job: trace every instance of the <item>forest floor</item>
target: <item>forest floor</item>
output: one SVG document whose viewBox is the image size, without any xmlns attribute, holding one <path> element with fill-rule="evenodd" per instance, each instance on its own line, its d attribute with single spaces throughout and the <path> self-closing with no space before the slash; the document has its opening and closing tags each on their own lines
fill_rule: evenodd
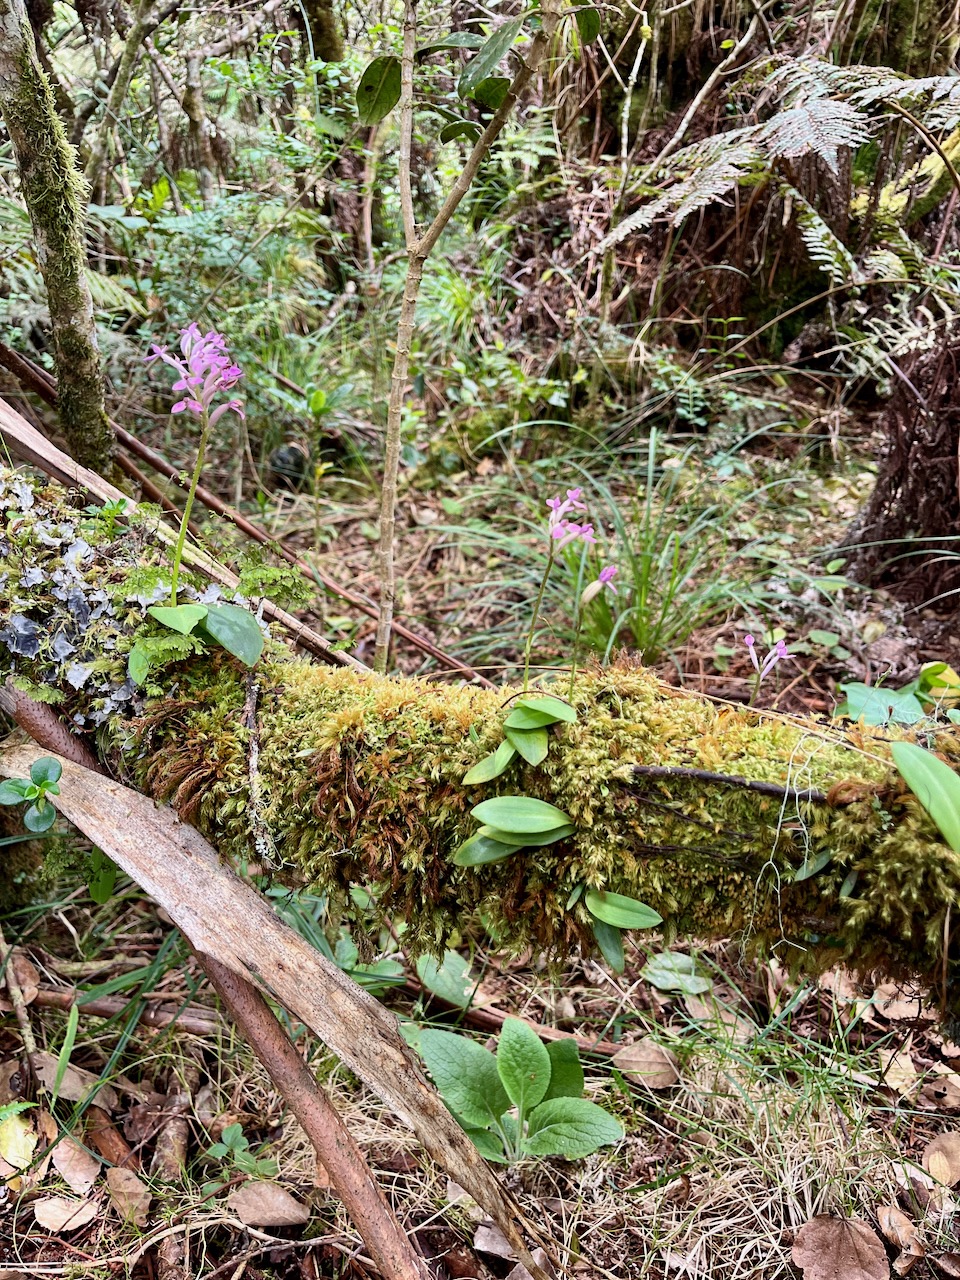
<svg viewBox="0 0 960 1280">
<path fill-rule="evenodd" d="M 697 981 L 649 963 L 664 947 L 634 943 L 622 976 L 578 955 L 557 975 L 529 956 L 507 961 L 478 947 L 439 978 L 408 962 L 396 940 L 385 937 L 383 1000 L 407 1020 L 463 1029 L 486 1043 L 508 1014 L 579 1038 L 588 1095 L 622 1120 L 627 1137 L 583 1160 L 525 1159 L 503 1170 L 506 1184 L 579 1280 L 772 1280 L 800 1275 L 794 1252 L 803 1225 L 828 1212 L 863 1223 L 880 1248 L 825 1235 L 803 1245 L 822 1255 L 822 1277 L 872 1280 L 879 1275 L 960 1276 L 960 1211 L 946 1184 L 960 1184 L 960 1049 L 943 1027 L 932 994 L 830 973 L 818 983 L 794 981 L 787 957 L 759 964 L 738 948 L 677 947 Z M 0 1171 L 10 1175 L 0 1206 L 0 1276 L 297 1278 L 370 1274 L 372 1265 L 303 1134 L 245 1043 L 222 1018 L 181 937 L 129 881 L 98 907 L 67 871 L 35 905 L 7 920 L 26 1014 L 61 1120 L 59 1133 L 43 1106 L 0 1123 Z M 595 654 L 636 650 L 641 634 L 660 640 L 655 664 L 665 679 L 706 695 L 744 704 L 754 691 L 744 632 L 786 639 L 793 655 L 762 688 L 760 702 L 783 711 L 830 715 L 842 680 L 900 687 L 932 660 L 960 664 L 960 644 L 942 614 L 861 589 L 844 577 L 840 544 L 871 480 L 866 432 L 859 448 L 827 464 L 794 436 L 722 443 L 680 438 L 610 469 L 582 450 L 552 450 L 548 463 L 507 450 L 414 476 L 401 495 L 400 616 L 494 680 L 516 674 L 524 625 L 544 562 L 539 546 L 548 494 L 581 484 L 592 503 L 605 548 L 620 557 L 622 598 L 646 599 L 645 614 L 615 631 L 615 612 L 596 618 L 588 638 Z M 449 1276 L 504 1280 L 516 1263 L 473 1202 L 424 1158 L 411 1134 L 323 1048 L 292 1026 L 298 1044 L 343 1113 L 406 1227 Z M 376 500 L 373 490 L 330 476 L 313 495 L 274 496 L 260 514 L 271 532 L 354 590 L 374 595 Z M 572 656 L 571 604 L 583 566 L 566 566 L 548 603 L 536 650 L 541 671 L 567 666 Z M 309 614 L 316 627 L 370 656 L 372 628 L 328 594 Z M 0 1023 L 0 1106 L 18 1096 L 22 1025 Z M 304 900 L 286 916 L 309 936 L 325 905 Z M 328 938 L 348 971 L 358 963 L 348 934 Z M 415 650 L 399 652 L 408 674 L 423 668 Z M 77 1019 L 65 1012 L 76 986 L 84 988 Z M 236 542 L 218 528 L 221 554 Z"/>
</svg>

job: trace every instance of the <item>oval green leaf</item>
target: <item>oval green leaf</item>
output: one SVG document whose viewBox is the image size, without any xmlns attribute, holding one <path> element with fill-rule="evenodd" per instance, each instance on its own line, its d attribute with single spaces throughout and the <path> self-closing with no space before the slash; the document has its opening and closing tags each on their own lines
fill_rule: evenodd
<svg viewBox="0 0 960 1280">
<path fill-rule="evenodd" d="M 28 831 L 35 833 L 43 833 L 52 827 L 56 819 L 56 811 L 50 803 L 45 803 L 42 809 L 35 804 L 30 806 L 23 815 L 23 822 Z"/>
<path fill-rule="evenodd" d="M 466 66 L 460 76 L 457 90 L 459 97 L 464 98 L 470 95 L 477 85 L 492 74 L 501 60 L 511 48 L 520 32 L 525 19 L 521 16 L 505 23 L 494 31 L 477 54 Z"/>
<path fill-rule="evenodd" d="M 357 88 L 356 95 L 358 118 L 361 125 L 373 125 L 385 117 L 399 101 L 401 89 L 401 71 L 400 60 L 394 56 L 382 56 L 373 60 L 364 71 Z"/>
<path fill-rule="evenodd" d="M 599 11 L 593 8 L 583 8 L 576 11 L 575 18 L 581 41 L 584 45 L 590 44 L 598 38 L 601 28 L 601 21 Z"/>
<path fill-rule="evenodd" d="M 584 899 L 587 909 L 596 919 L 620 929 L 648 929 L 662 922 L 662 917 L 653 909 L 637 900 L 619 894 L 588 888 Z"/>
<path fill-rule="evenodd" d="M 127 669 L 130 679 L 138 686 L 142 685 L 149 673 L 150 665 L 148 656 L 138 644 L 134 644 L 128 655 Z"/>
<path fill-rule="evenodd" d="M 598 919 L 594 918 L 592 924 L 594 936 L 600 951 L 612 971 L 616 973 L 622 973 L 625 968 L 625 958 L 621 930 Z"/>
<path fill-rule="evenodd" d="M 546 832 L 523 835 L 503 831 L 498 828 L 488 825 L 481 826 L 478 834 L 499 842 L 517 847 L 543 847 L 574 834 L 575 827 L 569 823 Z"/>
<path fill-rule="evenodd" d="M 515 749 L 530 765 L 537 766 L 543 762 L 547 755 L 549 747 L 549 741 L 546 728 L 519 730 L 507 727 L 505 731 L 508 740 Z"/>
<path fill-rule="evenodd" d="M 499 862 L 517 852 L 518 846 L 511 844 L 505 844 L 478 833 L 459 846 L 453 855 L 452 860 L 455 865 L 465 867 L 484 865 Z"/>
<path fill-rule="evenodd" d="M 484 801 L 473 808 L 471 812 L 479 822 L 497 827 L 504 831 L 519 834 L 534 834 L 548 831 L 570 823 L 570 816 L 549 803 L 525 796 L 501 796 Z"/>
<path fill-rule="evenodd" d="M 465 785 L 474 785 L 491 781 L 502 774 L 518 753 L 509 741 L 505 741 L 491 754 L 483 758 L 468 771 L 463 780 Z"/>
<path fill-rule="evenodd" d="M 48 757 L 43 757 L 34 762 L 30 769 L 30 779 L 38 786 L 47 784 L 48 789 L 59 781 L 62 775 L 62 766 L 58 760 Z"/>
<path fill-rule="evenodd" d="M 422 58 L 439 51 L 447 49 L 480 49 L 484 43 L 483 36 L 470 32 L 454 32 L 442 38 L 428 43 L 417 49 L 417 57 Z"/>
<path fill-rule="evenodd" d="M 181 634 L 190 634 L 198 624 L 207 616 L 208 610 L 206 606 L 190 604 L 173 606 L 152 606 L 147 610 L 148 614 L 163 625 Z"/>
<path fill-rule="evenodd" d="M 891 751 L 895 765 L 903 778 L 930 816 L 946 842 L 955 852 L 960 853 L 960 776 L 933 753 L 905 741 L 892 744 Z"/>
<path fill-rule="evenodd" d="M 481 135 L 482 129 L 475 121 L 461 120 L 449 123 L 442 128 L 439 134 L 439 141 L 444 144 L 462 137 L 474 143 Z"/>
<path fill-rule="evenodd" d="M 502 103 L 510 87 L 510 79 L 500 76 L 490 76 L 480 81 L 475 87 L 471 95 L 474 101 L 492 111 L 496 111 Z"/>
<path fill-rule="evenodd" d="M 263 652 L 264 640 L 258 623 L 252 614 L 239 606 L 228 604 L 210 605 L 203 626 L 205 631 L 226 650 L 248 666 L 254 666 Z"/>
</svg>

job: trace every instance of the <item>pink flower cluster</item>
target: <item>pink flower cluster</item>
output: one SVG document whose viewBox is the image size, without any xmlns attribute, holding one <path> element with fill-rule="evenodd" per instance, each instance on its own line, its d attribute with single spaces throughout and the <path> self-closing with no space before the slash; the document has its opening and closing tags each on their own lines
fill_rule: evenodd
<svg viewBox="0 0 960 1280">
<path fill-rule="evenodd" d="M 600 571 L 598 578 L 587 585 L 581 595 L 579 608 L 583 609 L 592 600 L 605 589 L 609 588 L 612 594 L 617 594 L 617 588 L 612 582 L 618 571 L 617 566 L 610 565 Z"/>
<path fill-rule="evenodd" d="M 762 661 L 757 657 L 755 637 L 748 633 L 744 638 L 744 643 L 748 650 L 752 664 L 761 682 L 771 670 L 783 659 L 793 656 L 788 651 L 786 643 L 783 639 L 779 640 Z"/>
<path fill-rule="evenodd" d="M 202 335 L 195 321 L 181 331 L 180 346 L 182 357 L 173 356 L 165 347 L 155 344 L 145 362 L 151 363 L 159 360 L 171 366 L 180 375 L 172 390 L 187 392 L 185 396 L 171 407 L 173 413 L 188 411 L 207 421 L 211 428 L 227 412 L 232 410 L 244 418 L 240 400 L 232 399 L 210 411 L 213 400 L 222 393 L 231 391 L 243 375 L 241 369 L 232 362 L 222 335 L 212 331 Z"/>
<path fill-rule="evenodd" d="M 566 498 L 555 497 L 547 500 L 547 505 L 550 510 L 549 525 L 549 532 L 551 539 L 557 542 L 556 552 L 575 541 L 579 540 L 589 544 L 595 544 L 596 540 L 592 523 L 580 524 L 565 518 L 569 512 L 586 511 L 586 504 L 581 501 L 582 488 L 575 488 L 566 491 Z"/>
</svg>

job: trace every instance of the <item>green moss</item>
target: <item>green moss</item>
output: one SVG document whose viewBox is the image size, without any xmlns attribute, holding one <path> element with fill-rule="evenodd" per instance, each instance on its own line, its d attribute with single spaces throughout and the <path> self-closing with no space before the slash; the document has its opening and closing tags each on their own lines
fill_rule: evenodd
<svg viewBox="0 0 960 1280">
<path fill-rule="evenodd" d="M 463 774 L 501 740 L 508 691 L 486 691 L 312 666 L 275 645 L 258 668 L 259 808 L 251 813 L 249 730 L 243 726 L 249 673 L 221 652 L 174 663 L 156 675 L 163 694 L 117 701 L 108 676 L 71 689 L 47 657 L 25 658 L 4 652 L 0 629 L 0 666 L 63 693 L 65 714 L 99 726 L 100 746 L 121 776 L 160 800 L 169 801 L 228 857 L 249 857 L 255 830 L 267 827 L 281 861 L 278 880 L 327 892 L 346 903 L 351 884 L 368 885 L 384 913 L 404 918 L 411 949 L 432 949 L 482 915 L 505 946 L 563 954 L 577 941 L 590 945 L 590 919 L 581 903 L 567 911 L 569 895 L 581 883 L 647 901 L 664 916 L 667 939 L 736 937 L 747 952 L 776 952 L 789 966 L 814 972 L 840 960 L 871 971 L 939 974 L 944 922 L 960 898 L 960 859 L 938 837 L 928 817 L 891 767 L 887 737 L 880 732 L 723 708 L 667 687 L 642 668 L 581 673 L 572 692 L 579 719 L 551 728 L 551 750 L 540 768 L 515 762 L 497 782 L 466 789 Z M 469 809 L 492 794 L 540 796 L 569 813 L 577 830 L 568 840 L 479 868 L 454 867 L 450 854 L 477 827 Z M 97 621 L 96 644 L 121 652 L 143 613 L 127 601 L 129 574 L 145 557 L 128 536 L 96 547 L 83 565 L 85 580 L 109 583 L 110 609 Z M 36 564 L 49 582 L 63 549 L 29 536 L 37 521 L 52 522 L 44 499 L 14 517 L 17 540 L 0 549 L 0 573 Z M 64 605 L 39 584 L 20 608 L 49 634 L 61 624 Z M 705 782 L 681 771 L 698 770 L 796 789 L 769 796 L 730 782 Z M 941 734 L 937 747 L 950 762 L 960 758 L 960 744 L 952 732 Z M 677 769 L 675 777 L 637 776 L 643 764 Z M 819 873 L 797 881 L 795 872 L 827 855 Z M 824 793 L 828 801 L 797 801 L 795 790 Z"/>
</svg>

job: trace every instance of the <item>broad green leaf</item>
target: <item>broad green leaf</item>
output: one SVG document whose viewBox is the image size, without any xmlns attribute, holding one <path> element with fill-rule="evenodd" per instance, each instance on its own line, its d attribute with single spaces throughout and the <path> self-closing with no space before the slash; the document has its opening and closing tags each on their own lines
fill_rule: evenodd
<svg viewBox="0 0 960 1280">
<path fill-rule="evenodd" d="M 551 1063 L 551 1075 L 548 1089 L 544 1097 L 544 1101 L 559 1097 L 581 1098 L 584 1088 L 584 1077 L 579 1058 L 579 1051 L 576 1041 L 571 1037 L 552 1041 L 545 1046 Z"/>
<path fill-rule="evenodd" d="M 459 846 L 452 856 L 452 861 L 456 866 L 467 867 L 491 864 L 501 861 L 515 853 L 523 845 L 507 844 L 478 833 Z"/>
<path fill-rule="evenodd" d="M 519 730 L 507 727 L 505 731 L 508 741 L 523 758 L 528 763 L 534 766 L 541 764 L 547 755 L 549 747 L 549 740 L 546 728 L 538 728 Z"/>
<path fill-rule="evenodd" d="M 553 720 L 574 723 L 579 715 L 574 707 L 561 699 L 548 695 L 540 697 L 524 697 L 516 703 L 516 707 L 524 707 L 550 715 Z"/>
<path fill-rule="evenodd" d="M 181 634 L 190 634 L 194 629 L 208 614 L 208 607 L 192 604 L 173 606 L 152 606 L 147 610 L 148 614 L 163 625 Z"/>
<path fill-rule="evenodd" d="M 501 830 L 497 828 L 485 825 L 480 828 L 478 835 L 484 836 L 492 840 L 519 848 L 528 847 L 544 847 L 574 833 L 575 829 L 572 824 L 566 824 L 546 832 L 528 835 L 519 835 Z"/>
<path fill-rule="evenodd" d="M 895 766 L 928 813 L 947 843 L 955 852 L 960 853 L 960 778 L 953 769 L 931 752 L 910 743 L 900 742 L 892 744 L 891 751 Z"/>
<path fill-rule="evenodd" d="M 460 76 L 457 89 L 459 97 L 466 98 L 482 80 L 492 75 L 499 63 L 513 45 L 524 23 L 522 16 L 504 23 L 493 32 L 476 55 L 466 66 Z"/>
<path fill-rule="evenodd" d="M 926 713 L 922 704 L 914 693 L 882 687 L 872 687 L 859 682 L 840 683 L 840 688 L 845 695 L 845 700 L 835 711 L 836 716 L 845 716 L 855 721 L 862 719 L 869 726 L 883 726 L 890 722 L 911 725 L 917 723 L 925 717 Z"/>
<path fill-rule="evenodd" d="M 500 1163 L 508 1163 L 502 1142 L 495 1132 L 485 1129 L 464 1125 L 464 1131 L 474 1144 L 479 1152 L 485 1159 Z"/>
<path fill-rule="evenodd" d="M 481 823 L 487 823 L 504 831 L 519 834 L 533 834 L 552 830 L 571 821 L 568 815 L 549 803 L 525 796 L 500 796 L 482 802 L 472 809 L 473 816 Z"/>
<path fill-rule="evenodd" d="M 360 125 L 373 125 L 385 117 L 399 101 L 401 89 L 401 71 L 400 60 L 394 56 L 382 56 L 373 60 L 364 70 L 356 91 L 358 117 Z"/>
<path fill-rule="evenodd" d="M 590 44 L 598 38 L 601 28 L 601 21 L 599 11 L 593 8 L 583 8 L 576 10 L 575 19 L 581 40 L 584 45 Z"/>
<path fill-rule="evenodd" d="M 480 49 L 484 43 L 484 36 L 471 32 L 454 32 L 440 39 L 427 43 L 416 50 L 416 57 L 421 58 L 438 51 L 449 49 Z"/>
<path fill-rule="evenodd" d="M 464 777 L 463 781 L 465 785 L 474 785 L 490 781 L 501 775 L 516 756 L 516 750 L 508 740 L 499 745 L 496 751 L 485 757 L 472 767 Z"/>
<path fill-rule="evenodd" d="M 56 811 L 51 803 L 45 803 L 42 809 L 35 804 L 30 806 L 23 815 L 23 822 L 26 829 L 34 833 L 43 833 L 52 827 L 56 819 Z"/>
<path fill-rule="evenodd" d="M 506 1018 L 499 1039 L 496 1060 L 499 1075 L 510 1101 L 526 1115 L 544 1098 L 550 1083 L 551 1063 L 547 1050 L 532 1028 L 518 1018 Z"/>
<path fill-rule="evenodd" d="M 150 665 L 148 656 L 136 642 L 128 654 L 127 669 L 130 679 L 138 686 L 142 685 L 149 673 Z"/>
<path fill-rule="evenodd" d="M 572 723 L 577 719 L 577 713 L 574 708 L 558 699 L 550 697 L 522 699 L 515 704 L 505 723 L 508 728 L 525 729 L 547 726 L 561 721 Z"/>
<path fill-rule="evenodd" d="M 625 958 L 621 930 L 598 919 L 594 918 L 592 922 L 592 929 L 599 949 L 605 960 L 613 972 L 622 973 L 625 968 Z"/>
<path fill-rule="evenodd" d="M 87 881 L 88 890 L 93 901 L 101 906 L 111 898 L 115 887 L 118 871 L 117 865 L 98 848 L 94 847 L 91 852 L 90 864 Z"/>
<path fill-rule="evenodd" d="M 480 81 L 473 89 L 471 97 L 476 102 L 492 111 L 497 111 L 507 94 L 511 82 L 507 77 L 497 76 L 489 76 Z"/>
<path fill-rule="evenodd" d="M 813 877 L 826 867 L 832 860 L 834 855 L 832 850 L 827 850 L 811 860 L 805 860 L 794 874 L 794 882 L 801 882 Z"/>
<path fill-rule="evenodd" d="M 30 775 L 32 782 L 39 786 L 47 783 L 47 790 L 51 790 L 53 785 L 59 782 L 62 775 L 62 767 L 58 760 L 48 757 L 43 757 L 36 761 L 30 768 Z"/>
<path fill-rule="evenodd" d="M 482 129 L 476 121 L 462 120 L 447 124 L 440 131 L 438 140 L 442 143 L 450 142 L 462 137 L 474 142 L 482 135 Z"/>
<path fill-rule="evenodd" d="M 26 799 L 25 792 L 28 785 L 24 779 L 10 779 L 0 782 L 0 805 L 6 806 L 20 804 Z"/>
<path fill-rule="evenodd" d="M 710 990 L 713 984 L 711 980 L 696 973 L 696 962 L 694 958 L 686 954 L 667 951 L 653 956 L 641 970 L 641 977 L 652 985 L 663 991 L 677 991 L 693 995 L 703 993 Z"/>
<path fill-rule="evenodd" d="M 415 964 L 419 980 L 426 989 L 448 1003 L 460 1008 L 466 1008 L 470 1006 L 477 983 L 471 972 L 469 962 L 458 952 L 446 950 L 439 965 L 435 957 L 427 955 L 420 956 Z"/>
<path fill-rule="evenodd" d="M 596 1104 L 583 1098 L 558 1097 L 542 1103 L 530 1114 L 528 1132 L 524 1142 L 524 1150 L 531 1155 L 558 1155 L 570 1159 L 585 1157 L 605 1145 L 610 1145 L 621 1140 L 625 1131 L 618 1120 Z"/>
<path fill-rule="evenodd" d="M 246 665 L 253 667 L 262 655 L 264 643 L 263 635 L 255 618 L 248 610 L 232 604 L 209 605 L 203 625 L 204 630 L 226 650 Z"/>
<path fill-rule="evenodd" d="M 621 929 L 648 929 L 662 922 L 662 917 L 650 907 L 632 898 L 610 892 L 588 889 L 584 899 L 588 911 L 598 920 Z"/>
<path fill-rule="evenodd" d="M 425 1062 L 445 1102 L 467 1126 L 488 1127 L 510 1107 L 510 1101 L 501 1082 L 493 1055 L 469 1038 L 428 1028 L 421 1034 L 421 1051 Z"/>
</svg>

